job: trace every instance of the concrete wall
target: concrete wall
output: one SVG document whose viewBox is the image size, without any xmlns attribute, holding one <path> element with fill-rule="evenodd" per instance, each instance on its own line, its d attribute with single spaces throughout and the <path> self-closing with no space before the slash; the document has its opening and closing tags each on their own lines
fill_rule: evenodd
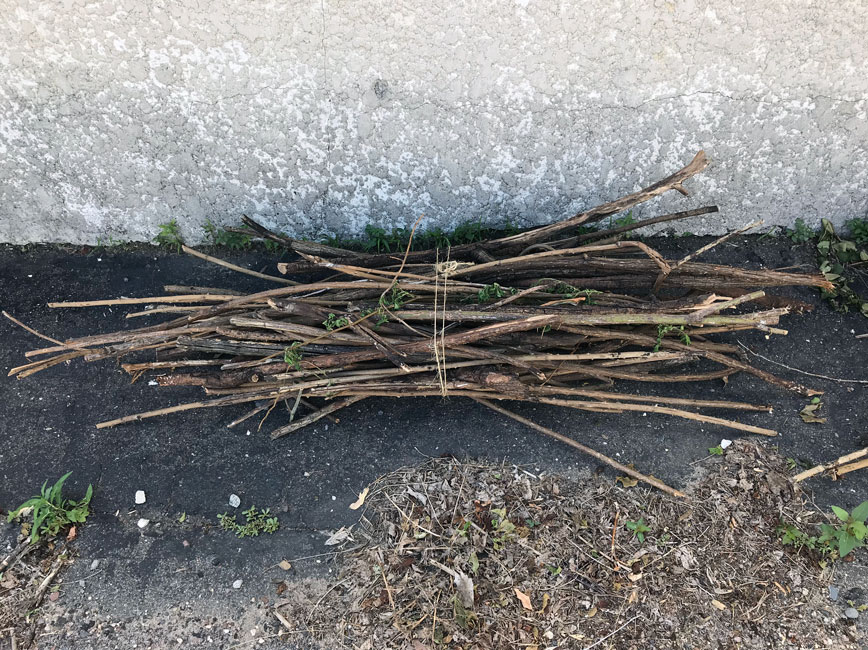
<svg viewBox="0 0 868 650">
<path fill-rule="evenodd" d="M 693 232 L 718 232 L 758 217 L 777 224 L 864 216 L 868 207 L 867 3 L 862 0 L 659 0 L 654 2 L 497 0 L 352 0 L 279 1 L 249 0 L 0 0 L 0 241 L 94 242 L 99 238 L 150 240 L 160 223 L 176 217 L 190 241 L 201 237 L 204 220 L 233 224 L 243 212 L 288 232 L 310 236 L 361 231 L 365 224 L 406 225 L 424 212 L 426 225 L 450 226 L 467 219 L 531 224 L 548 222 L 634 189 L 684 165 L 700 147 L 706 149 L 713 165 L 690 185 L 696 198 L 671 197 L 639 210 L 644 216 L 714 202 L 723 212 L 682 226 Z"/>
</svg>

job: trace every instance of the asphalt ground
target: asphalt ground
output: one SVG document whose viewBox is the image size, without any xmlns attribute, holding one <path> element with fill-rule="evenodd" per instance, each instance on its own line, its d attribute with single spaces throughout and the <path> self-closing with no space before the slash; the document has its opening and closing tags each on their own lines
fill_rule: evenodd
<svg viewBox="0 0 868 650">
<path fill-rule="evenodd" d="M 367 399 L 340 412 L 338 423 L 325 421 L 274 442 L 254 419 L 232 429 L 225 426 L 245 411 L 245 406 L 190 411 L 105 430 L 96 430 L 96 422 L 201 398 L 199 388 L 159 388 L 142 379 L 135 384 L 114 362 L 71 362 L 20 380 L 4 377 L 10 368 L 25 363 L 24 351 L 48 345 L 6 319 L 0 320 L 0 508 L 8 511 L 37 491 L 42 482 L 73 471 L 66 488 L 73 497 L 93 483 L 92 515 L 76 540 L 79 557 L 65 578 L 61 599 L 71 611 L 101 611 L 128 621 L 190 601 L 226 616 L 274 596 L 274 584 L 289 577 L 328 576 L 333 567 L 324 554 L 327 534 L 358 519 L 348 507 L 365 485 L 390 470 L 444 454 L 521 464 L 531 471 L 559 472 L 574 476 L 601 470 L 598 462 L 463 398 Z M 126 308 L 49 309 L 47 302 L 160 295 L 165 284 L 216 286 L 251 291 L 270 287 L 267 283 L 190 257 L 146 246 L 105 249 L 48 246 L 14 247 L 0 247 L 0 300 L 2 309 L 47 335 L 60 339 L 145 325 L 145 318 L 125 320 Z M 754 365 L 821 390 L 826 423 L 804 423 L 798 415 L 808 400 L 742 373 L 723 383 L 621 385 L 622 390 L 673 396 L 771 403 L 775 412 L 738 414 L 742 421 L 777 430 L 781 435 L 773 440 L 783 455 L 807 464 L 828 461 L 868 445 L 868 384 L 816 379 L 752 357 Z M 568 411 L 552 407 L 513 404 L 517 412 L 678 487 L 688 483 L 712 447 L 740 432 L 655 414 L 611 415 Z M 815 305 L 813 312 L 787 315 L 781 324 L 790 334 L 768 338 L 756 331 L 715 337 L 717 341 L 740 341 L 768 358 L 794 368 L 846 380 L 868 380 L 868 340 L 854 337 L 868 331 L 868 321 L 860 315 L 833 312 L 812 289 L 784 289 L 774 293 L 798 297 Z M 814 267 L 810 245 L 794 246 L 788 239 L 751 237 L 728 242 L 707 253 L 702 260 L 754 268 Z M 241 510 L 253 505 L 276 512 L 282 523 L 277 533 L 239 540 L 217 527 L 217 514 L 230 511 L 229 494 L 241 497 Z M 817 477 L 808 484 L 819 507 L 835 505 L 850 509 L 868 497 L 868 471 L 862 470 L 837 481 Z M 274 257 L 263 252 L 214 253 L 251 269 L 273 271 Z M 709 238 L 683 237 L 649 242 L 674 258 L 707 243 Z M 0 542 L 14 538 L 16 527 L 0 525 Z M 276 565 L 283 559 L 293 560 L 291 576 Z M 134 491 L 145 490 L 147 503 L 135 506 Z M 141 517 L 151 521 L 143 531 L 136 524 Z"/>
</svg>

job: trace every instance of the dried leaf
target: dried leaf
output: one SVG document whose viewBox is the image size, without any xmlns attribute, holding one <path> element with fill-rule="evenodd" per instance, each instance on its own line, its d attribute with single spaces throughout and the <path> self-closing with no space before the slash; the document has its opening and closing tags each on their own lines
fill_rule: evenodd
<svg viewBox="0 0 868 650">
<path fill-rule="evenodd" d="M 586 616 L 587 618 L 591 618 L 595 616 L 597 614 L 598 610 L 596 606 L 594 607 L 593 607 L 587 612 Z"/>
<path fill-rule="evenodd" d="M 284 559 L 280 562 L 278 566 L 285 571 L 286 571 L 290 570 L 292 566 L 291 563 Z"/>
<path fill-rule="evenodd" d="M 479 567 L 479 562 L 478 557 L 475 551 L 474 551 L 469 554 L 469 562 L 474 576 L 477 572 Z"/>
<path fill-rule="evenodd" d="M 530 597 L 518 589 L 519 588 L 514 587 L 514 591 L 516 596 L 521 603 L 524 609 L 534 611 L 531 603 Z"/>
<path fill-rule="evenodd" d="M 76 526 L 72 525 L 66 537 L 67 541 L 71 541 L 75 539 L 77 535 L 77 530 Z"/>
<path fill-rule="evenodd" d="M 616 483 L 619 482 L 621 483 L 623 487 L 628 488 L 636 486 L 638 484 L 638 480 L 632 477 L 624 476 L 618 476 L 616 479 Z"/>
<path fill-rule="evenodd" d="M 276 591 L 277 596 L 280 596 L 287 591 L 288 587 L 287 583 L 285 581 L 281 581 L 277 586 Z"/>
<path fill-rule="evenodd" d="M 543 596 L 541 608 L 540 609 L 537 613 L 539 614 L 543 614 L 549 604 L 550 600 L 550 596 L 547 592 Z"/>
<path fill-rule="evenodd" d="M 49 600 L 53 602 L 58 600 L 60 595 L 59 592 L 55 591 L 56 592 L 52 592 L 49 596 Z"/>
<path fill-rule="evenodd" d="M 423 504 L 421 505 L 427 505 L 427 499 L 425 495 L 412 489 L 408 487 L 407 489 L 407 493 L 415 498 Z"/>
<path fill-rule="evenodd" d="M 715 608 L 722 611 L 726 609 L 726 605 L 719 601 L 715 599 L 714 598 L 711 602 L 711 603 Z"/>
<path fill-rule="evenodd" d="M 816 413 L 822 405 L 821 403 L 817 403 L 813 404 L 809 404 L 802 409 L 799 414 L 802 420 L 807 423 L 825 423 L 828 418 L 816 416 Z"/>
<path fill-rule="evenodd" d="M 369 488 L 365 487 L 359 495 L 358 499 L 348 507 L 352 510 L 356 510 L 362 506 L 369 492 Z"/>
<path fill-rule="evenodd" d="M 352 530 L 342 526 L 339 530 L 334 533 L 325 541 L 325 545 L 329 546 L 338 545 L 347 541 L 354 541 L 350 533 Z"/>
<path fill-rule="evenodd" d="M 469 608 L 473 607 L 474 601 L 474 587 L 472 579 L 461 571 L 457 571 L 453 576 L 457 592 L 461 603 L 465 608 Z"/>
</svg>

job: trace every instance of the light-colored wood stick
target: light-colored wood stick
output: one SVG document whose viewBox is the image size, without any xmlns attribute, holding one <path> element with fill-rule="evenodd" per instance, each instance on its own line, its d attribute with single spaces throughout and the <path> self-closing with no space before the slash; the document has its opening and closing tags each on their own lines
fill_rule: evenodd
<svg viewBox="0 0 868 650">
<path fill-rule="evenodd" d="M 196 257 L 223 267 L 258 278 L 273 281 L 281 284 L 293 286 L 300 283 L 288 279 L 269 275 L 250 270 L 209 255 L 200 252 L 183 244 L 182 250 L 187 253 Z"/>
<path fill-rule="evenodd" d="M 127 423 L 134 422 L 164 415 L 203 408 L 208 408 L 232 405 L 263 399 L 271 399 L 292 392 L 292 387 L 286 387 L 276 390 L 223 397 L 208 401 L 197 401 L 135 414 L 99 423 L 95 427 L 99 429 L 108 428 Z"/>
<path fill-rule="evenodd" d="M 86 301 L 54 302 L 48 303 L 49 308 L 77 308 L 84 307 L 163 303 L 227 302 L 236 296 L 211 294 L 193 294 L 191 295 L 157 296 L 152 297 L 107 299 Z"/>
<path fill-rule="evenodd" d="M 867 447 L 840 457 L 831 463 L 818 465 L 802 472 L 793 477 L 793 482 L 800 482 L 812 477 L 834 469 L 868 455 L 868 447 Z"/>
<path fill-rule="evenodd" d="M 48 336 L 42 334 L 34 329 L 31 328 L 9 314 L 5 311 L 2 311 L 2 315 L 20 327 L 24 329 L 30 333 L 44 340 L 54 343 L 58 345 L 62 345 L 62 342 Z"/>
<path fill-rule="evenodd" d="M 589 447 L 553 430 L 538 424 L 482 398 L 473 398 L 479 403 L 493 410 L 509 417 L 539 432 L 556 439 L 585 453 L 602 462 L 636 479 L 646 483 L 671 495 L 682 498 L 687 498 L 686 494 L 669 486 L 655 478 L 641 473 Z"/>
<path fill-rule="evenodd" d="M 363 399 L 363 396 L 352 396 L 345 399 L 335 401 L 314 412 L 303 417 L 296 421 L 275 430 L 271 433 L 272 440 L 278 438 L 303 428 L 336 411 L 351 405 Z"/>
<path fill-rule="evenodd" d="M 868 467 L 868 458 L 863 460 L 847 464 L 834 469 L 833 468 L 833 472 L 836 478 L 848 473 L 854 471 Z"/>
<path fill-rule="evenodd" d="M 182 314 L 199 310 L 201 306 L 167 306 L 163 307 L 155 307 L 155 308 L 138 312 L 132 312 L 125 315 L 127 319 L 164 313 L 175 314 Z"/>
</svg>

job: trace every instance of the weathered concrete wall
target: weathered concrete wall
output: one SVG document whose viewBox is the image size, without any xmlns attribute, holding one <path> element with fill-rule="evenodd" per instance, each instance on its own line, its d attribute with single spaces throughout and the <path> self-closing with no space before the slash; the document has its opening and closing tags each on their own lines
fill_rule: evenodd
<svg viewBox="0 0 868 650">
<path fill-rule="evenodd" d="M 693 232 L 718 232 L 759 216 L 772 223 L 864 216 L 868 207 L 867 4 L 862 0 L 764 0 L 620 2 L 500 1 L 264 0 L 0 0 L 0 241 L 94 242 L 99 238 L 150 240 L 160 223 L 176 217 L 190 241 L 201 237 L 204 220 L 233 224 L 243 212 L 292 233 L 314 236 L 361 231 L 365 224 L 406 225 L 424 212 L 427 226 L 476 219 L 527 224 L 548 222 L 634 189 L 685 164 L 697 149 L 705 147 L 713 165 L 690 185 L 696 198 L 666 198 L 639 211 L 644 215 L 715 202 L 723 213 L 683 226 Z"/>
</svg>

